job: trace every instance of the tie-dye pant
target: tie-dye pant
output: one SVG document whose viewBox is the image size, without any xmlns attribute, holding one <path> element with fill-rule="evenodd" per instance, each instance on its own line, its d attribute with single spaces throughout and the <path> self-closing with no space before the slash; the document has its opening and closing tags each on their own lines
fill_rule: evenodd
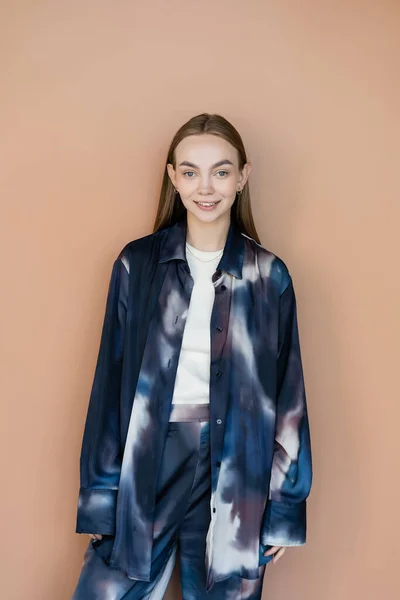
<svg viewBox="0 0 400 600">
<path fill-rule="evenodd" d="M 215 584 L 210 591 L 206 593 L 205 550 L 206 536 L 210 520 L 211 474 L 210 457 L 210 420 L 183 420 L 184 407 L 179 406 L 173 413 L 178 420 L 169 422 L 167 437 L 157 488 L 155 519 L 152 554 L 151 581 L 147 582 L 130 579 L 119 570 L 108 566 L 107 559 L 112 552 L 113 536 L 104 536 L 101 541 L 90 542 L 85 554 L 81 573 L 72 600 L 159 600 L 163 598 L 175 564 L 178 548 L 180 560 L 180 574 L 183 600 L 260 600 L 266 565 L 259 566 L 259 578 L 255 580 L 245 580 L 236 575 Z M 204 406 L 197 411 L 204 414 Z M 196 419 L 196 410 L 190 416 Z"/>
</svg>

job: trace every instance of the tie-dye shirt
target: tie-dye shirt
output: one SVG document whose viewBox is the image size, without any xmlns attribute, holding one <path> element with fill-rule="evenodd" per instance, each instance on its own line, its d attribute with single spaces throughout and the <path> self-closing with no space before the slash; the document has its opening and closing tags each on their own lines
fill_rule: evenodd
<svg viewBox="0 0 400 600">
<path fill-rule="evenodd" d="M 296 301 L 292 278 L 284 261 L 241 231 L 232 218 L 222 257 L 212 277 L 215 295 L 210 324 L 211 348 L 210 370 L 211 518 L 207 537 L 205 563 L 208 590 L 217 582 L 236 574 L 246 579 L 257 579 L 265 545 L 298 546 L 306 543 L 306 502 L 312 483 L 311 443 L 297 321 Z M 149 581 L 150 575 L 156 483 L 166 436 L 180 350 L 193 284 L 185 252 L 187 217 L 168 227 L 127 243 L 120 252 L 113 264 L 99 351 L 83 437 L 80 466 L 80 485 L 76 532 L 115 535 L 109 564 L 124 571 L 130 578 Z"/>
</svg>

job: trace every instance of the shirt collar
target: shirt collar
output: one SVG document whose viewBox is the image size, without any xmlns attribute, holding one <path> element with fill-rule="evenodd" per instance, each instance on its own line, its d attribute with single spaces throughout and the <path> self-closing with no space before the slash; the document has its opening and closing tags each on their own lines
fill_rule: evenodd
<svg viewBox="0 0 400 600">
<path fill-rule="evenodd" d="M 242 270 L 244 255 L 244 238 L 236 223 L 231 219 L 230 225 L 222 257 L 217 267 L 217 270 L 225 271 L 240 279 L 242 278 Z M 158 262 L 161 263 L 173 260 L 182 260 L 186 262 L 186 244 L 187 220 L 186 215 L 171 226 L 167 227 L 167 233 L 163 241 Z"/>
</svg>

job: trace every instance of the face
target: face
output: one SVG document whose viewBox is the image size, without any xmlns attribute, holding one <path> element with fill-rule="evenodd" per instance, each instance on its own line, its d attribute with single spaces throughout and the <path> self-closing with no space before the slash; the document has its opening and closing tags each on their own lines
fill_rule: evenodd
<svg viewBox="0 0 400 600">
<path fill-rule="evenodd" d="M 230 209 L 236 198 L 236 192 L 244 187 L 250 173 L 251 167 L 248 162 L 241 171 L 239 170 L 237 150 L 227 141 L 217 136 L 210 134 L 202 134 L 185 137 L 178 145 L 175 150 L 176 170 L 170 162 L 167 166 L 169 176 L 175 188 L 179 191 L 180 197 L 188 213 L 188 219 L 197 219 L 205 223 L 214 221 L 218 219 L 230 219 Z"/>
</svg>

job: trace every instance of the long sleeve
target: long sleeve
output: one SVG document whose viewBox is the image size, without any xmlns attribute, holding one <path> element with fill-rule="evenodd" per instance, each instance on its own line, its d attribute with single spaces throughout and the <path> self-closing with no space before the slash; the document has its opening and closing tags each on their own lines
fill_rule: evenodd
<svg viewBox="0 0 400 600">
<path fill-rule="evenodd" d="M 86 533 L 113 534 L 115 529 L 116 504 L 121 466 L 120 437 L 119 430 L 121 380 L 127 306 L 129 275 L 129 266 L 122 251 L 113 264 L 109 285 L 99 351 L 90 397 L 83 437 L 80 460 L 80 485 L 76 529 L 76 533 Z"/>
<path fill-rule="evenodd" d="M 312 463 L 310 434 L 300 348 L 295 293 L 291 276 L 280 297 L 277 372 L 277 407 L 273 461 L 271 474 L 269 498 L 266 505 L 261 532 L 261 541 L 262 545 L 281 546 L 296 546 L 306 544 L 306 499 L 309 495 L 312 483 Z"/>
</svg>

